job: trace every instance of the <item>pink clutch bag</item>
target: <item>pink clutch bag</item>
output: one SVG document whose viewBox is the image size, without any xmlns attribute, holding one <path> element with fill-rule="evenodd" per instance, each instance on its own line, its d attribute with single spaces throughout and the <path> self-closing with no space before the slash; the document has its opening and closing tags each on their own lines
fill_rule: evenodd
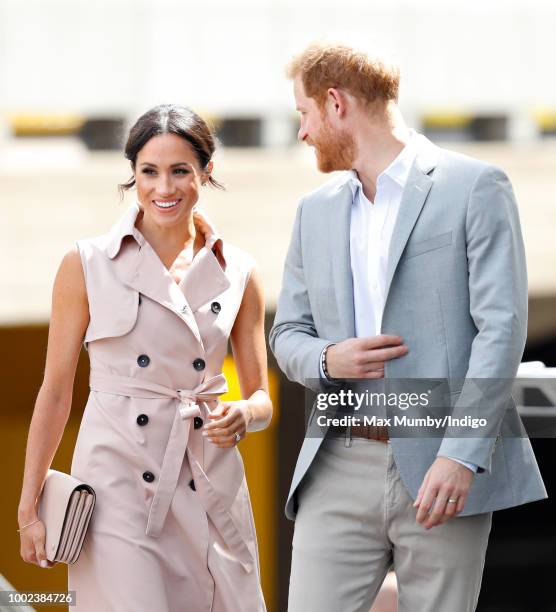
<svg viewBox="0 0 556 612">
<path fill-rule="evenodd" d="M 80 554 L 87 529 L 95 503 L 96 496 L 92 487 L 65 473 L 49 469 L 45 481 L 39 501 L 39 518 L 44 523 L 46 531 L 46 556 L 49 561 L 71 564 L 76 562 Z"/>
</svg>

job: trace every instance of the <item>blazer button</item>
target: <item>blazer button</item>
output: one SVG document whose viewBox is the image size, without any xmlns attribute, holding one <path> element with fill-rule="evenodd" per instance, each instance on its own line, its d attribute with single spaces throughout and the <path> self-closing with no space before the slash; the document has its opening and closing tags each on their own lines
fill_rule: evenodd
<svg viewBox="0 0 556 612">
<path fill-rule="evenodd" d="M 137 417 L 136 421 L 139 426 L 143 426 L 147 424 L 149 420 L 149 417 L 145 414 L 141 414 Z"/>
<path fill-rule="evenodd" d="M 150 359 L 147 355 L 143 354 L 138 357 L 137 362 L 140 367 L 146 367 L 150 364 Z"/>
<path fill-rule="evenodd" d="M 195 370 L 200 371 L 204 370 L 206 365 L 204 360 L 200 358 L 198 358 L 193 361 L 193 366 Z"/>
<path fill-rule="evenodd" d="M 211 310 L 214 314 L 218 314 L 221 310 L 221 306 L 219 302 L 215 301 L 216 302 L 212 302 L 211 306 Z"/>
<path fill-rule="evenodd" d="M 195 484 L 193 479 L 192 478 L 189 482 L 189 486 L 194 492 L 196 489 Z"/>
<path fill-rule="evenodd" d="M 202 418 L 197 416 L 198 417 L 194 417 L 193 423 L 194 421 L 194 429 L 198 429 L 202 427 L 203 425 L 203 420 Z"/>
<path fill-rule="evenodd" d="M 150 483 L 154 481 L 155 479 L 155 477 L 153 473 L 149 471 L 145 471 L 142 476 L 145 481 Z"/>
</svg>

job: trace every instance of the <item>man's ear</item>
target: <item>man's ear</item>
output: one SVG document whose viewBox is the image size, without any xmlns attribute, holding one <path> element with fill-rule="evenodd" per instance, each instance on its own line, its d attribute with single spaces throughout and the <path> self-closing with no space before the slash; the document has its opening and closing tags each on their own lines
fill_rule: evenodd
<svg viewBox="0 0 556 612">
<path fill-rule="evenodd" d="M 346 94 L 342 90 L 335 88 L 329 88 L 327 91 L 327 102 L 330 106 L 330 110 L 339 118 L 343 118 L 346 113 L 348 104 L 348 100 Z"/>
</svg>

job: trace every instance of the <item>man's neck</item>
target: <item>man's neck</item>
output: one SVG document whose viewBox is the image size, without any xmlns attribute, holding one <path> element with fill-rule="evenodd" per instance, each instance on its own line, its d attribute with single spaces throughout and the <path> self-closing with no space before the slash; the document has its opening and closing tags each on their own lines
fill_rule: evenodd
<svg viewBox="0 0 556 612">
<path fill-rule="evenodd" d="M 370 121 L 356 134 L 356 146 L 357 154 L 352 167 L 357 173 L 363 187 L 364 194 L 370 201 L 375 202 L 377 178 L 396 158 L 410 139 L 410 131 L 406 126 L 397 106 L 388 110 L 387 115 L 380 121 Z"/>
</svg>

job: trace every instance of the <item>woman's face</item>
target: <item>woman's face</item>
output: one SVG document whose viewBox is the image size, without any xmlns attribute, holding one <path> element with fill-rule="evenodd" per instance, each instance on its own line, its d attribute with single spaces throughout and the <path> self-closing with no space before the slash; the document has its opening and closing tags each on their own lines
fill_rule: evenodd
<svg viewBox="0 0 556 612">
<path fill-rule="evenodd" d="M 190 218 L 191 211 L 198 199 L 201 186 L 207 178 L 207 173 L 202 171 L 195 153 L 188 141 L 174 134 L 163 134 L 151 138 L 138 153 L 134 173 L 138 199 L 144 210 L 145 218 L 150 218 L 157 225 L 167 227 L 182 223 Z"/>
</svg>

